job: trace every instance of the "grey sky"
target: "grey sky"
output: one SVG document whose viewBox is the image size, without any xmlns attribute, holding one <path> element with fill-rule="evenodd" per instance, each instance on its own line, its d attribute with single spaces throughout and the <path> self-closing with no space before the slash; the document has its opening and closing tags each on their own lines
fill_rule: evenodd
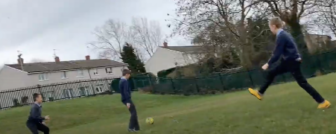
<svg viewBox="0 0 336 134">
<path fill-rule="evenodd" d="M 175 9 L 175 0 L 0 0 L 0 66 L 3 64 L 16 63 L 18 49 L 22 52 L 25 63 L 33 59 L 40 59 L 49 61 L 53 61 L 53 49 L 56 49 L 57 55 L 63 60 L 72 60 L 83 59 L 88 53 L 86 46 L 87 43 L 96 39 L 92 33 L 95 27 L 103 25 L 105 21 L 109 18 L 130 23 L 133 17 L 145 17 L 149 20 L 154 20 L 159 21 L 165 34 L 172 32 L 166 27 L 167 23 L 163 20 L 167 19 L 167 13 L 173 14 Z M 169 44 L 174 45 L 188 45 L 189 42 L 180 37 L 176 37 L 169 40 Z M 96 52 L 89 52 L 93 58 L 97 58 Z"/>
</svg>

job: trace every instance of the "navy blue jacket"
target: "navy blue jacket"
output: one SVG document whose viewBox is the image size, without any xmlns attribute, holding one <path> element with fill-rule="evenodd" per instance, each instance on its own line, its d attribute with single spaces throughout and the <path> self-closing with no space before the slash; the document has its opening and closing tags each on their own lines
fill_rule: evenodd
<svg viewBox="0 0 336 134">
<path fill-rule="evenodd" d="M 42 112 L 42 106 L 38 104 L 34 103 L 31 107 L 30 114 L 28 118 L 28 122 L 35 123 L 42 123 L 45 118 L 41 116 Z"/>
<path fill-rule="evenodd" d="M 277 34 L 276 42 L 276 46 L 272 56 L 268 62 L 269 66 L 270 65 L 276 62 L 281 58 L 285 61 L 297 61 L 301 60 L 301 57 L 297 48 L 297 46 L 292 36 L 288 33 L 286 31 L 280 30 Z"/>
<path fill-rule="evenodd" d="M 131 103 L 131 88 L 129 84 L 127 79 L 123 77 L 120 79 L 119 85 L 119 89 L 121 94 L 122 100 L 122 101 L 124 104 L 129 103 Z"/>
</svg>

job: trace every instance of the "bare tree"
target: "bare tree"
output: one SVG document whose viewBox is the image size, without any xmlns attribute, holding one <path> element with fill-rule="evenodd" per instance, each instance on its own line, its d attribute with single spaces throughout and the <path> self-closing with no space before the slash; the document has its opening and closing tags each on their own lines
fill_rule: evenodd
<svg viewBox="0 0 336 134">
<path fill-rule="evenodd" d="M 162 33 L 159 22 L 153 21 L 152 21 L 148 23 L 148 20 L 145 18 L 133 18 L 132 24 L 130 28 L 132 30 L 135 43 L 141 46 L 140 48 L 142 49 L 151 57 L 156 49 L 161 43 L 162 45 L 163 39 Z"/>
<path fill-rule="evenodd" d="M 153 54 L 156 49 L 158 45 L 162 43 L 162 34 L 159 23 L 154 21 L 148 23 L 147 18 L 134 18 L 131 25 L 129 26 L 122 22 L 113 20 L 111 19 L 107 21 L 104 25 L 95 29 L 94 33 L 98 39 L 95 41 L 90 43 L 94 48 L 99 51 L 99 55 L 101 58 L 105 58 L 117 60 L 120 60 L 120 54 L 123 45 L 127 42 L 133 44 L 135 44 L 134 47 L 136 50 L 136 54 L 143 60 L 153 55 Z"/>
<path fill-rule="evenodd" d="M 332 0 L 331 2 L 330 0 L 329 7 L 324 8 L 324 12 L 322 14 L 323 19 L 322 17 L 322 19 L 327 28 L 334 34 L 335 37 L 336 35 L 336 1 L 334 0 Z"/>
<path fill-rule="evenodd" d="M 274 15 L 279 17 L 290 27 L 292 34 L 295 38 L 296 42 L 298 43 L 298 47 L 305 51 L 308 49 L 304 40 L 304 36 L 302 31 L 302 27 L 299 21 L 303 18 L 317 18 L 313 15 L 316 15 L 321 12 L 321 8 L 327 7 L 328 5 L 326 1 L 324 0 L 259 0 L 262 2 L 268 5 L 267 9 L 271 9 L 270 10 L 273 14 Z"/>
<path fill-rule="evenodd" d="M 186 35 L 193 35 L 195 36 L 212 24 L 216 25 L 222 33 L 227 33 L 224 38 L 228 41 L 224 44 L 220 44 L 227 47 L 230 46 L 235 49 L 238 54 L 242 65 L 246 67 L 250 67 L 252 65 L 251 58 L 254 53 L 253 40 L 256 38 L 249 38 L 249 28 L 247 24 L 247 20 L 257 15 L 260 16 L 268 12 L 261 12 L 255 9 L 259 8 L 258 1 L 256 0 L 180 0 L 176 3 L 179 7 L 177 11 L 177 16 L 181 17 L 176 26 L 176 30 L 180 33 Z M 264 29 L 260 34 L 267 30 L 268 29 Z"/>
<path fill-rule="evenodd" d="M 110 19 L 106 21 L 104 25 L 95 29 L 94 34 L 96 35 L 97 39 L 95 42 L 91 42 L 90 44 L 100 51 L 99 56 L 102 58 L 120 59 L 120 52 L 122 48 L 122 46 L 127 40 L 128 42 L 127 36 L 129 35 L 128 33 L 126 24 L 122 22 Z"/>
</svg>

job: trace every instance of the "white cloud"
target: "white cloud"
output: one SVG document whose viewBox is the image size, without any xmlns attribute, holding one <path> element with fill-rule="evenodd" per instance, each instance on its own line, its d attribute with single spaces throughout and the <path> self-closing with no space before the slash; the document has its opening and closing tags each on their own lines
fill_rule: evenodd
<svg viewBox="0 0 336 134">
<path fill-rule="evenodd" d="M 154 20 L 159 21 L 165 34 L 169 34 L 171 30 L 166 27 L 165 18 L 167 13 L 173 14 L 175 7 L 175 3 L 171 0 L 111 0 L 99 0 L 99 2 L 95 0 L 36 0 L 32 1 L 28 0 L 0 0 L 0 64 L 16 63 L 17 55 L 17 50 L 22 51 L 26 63 L 33 59 L 53 60 L 53 49 L 56 49 L 57 55 L 63 60 L 70 60 L 83 59 L 87 52 L 86 44 L 91 41 L 95 40 L 95 36 L 91 34 L 95 27 L 102 25 L 109 18 L 127 22 L 131 21 L 132 17 L 146 17 L 150 20 Z M 180 45 L 188 45 L 184 38 L 178 37 L 178 38 L 170 40 L 169 44 Z M 95 58 L 97 53 L 91 52 L 91 56 Z"/>
</svg>

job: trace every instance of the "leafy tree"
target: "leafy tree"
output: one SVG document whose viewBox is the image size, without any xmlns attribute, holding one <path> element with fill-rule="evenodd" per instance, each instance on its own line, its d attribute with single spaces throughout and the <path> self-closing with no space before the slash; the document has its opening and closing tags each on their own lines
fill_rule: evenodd
<svg viewBox="0 0 336 134">
<path fill-rule="evenodd" d="M 135 53 L 135 49 L 134 48 L 131 44 L 127 43 L 123 46 L 122 50 L 121 54 L 120 52 L 121 58 L 123 62 L 128 64 L 128 67 L 131 71 L 132 69 L 132 72 L 137 74 L 138 73 L 144 73 L 146 72 L 144 66 L 144 64 L 140 59 Z"/>
</svg>

